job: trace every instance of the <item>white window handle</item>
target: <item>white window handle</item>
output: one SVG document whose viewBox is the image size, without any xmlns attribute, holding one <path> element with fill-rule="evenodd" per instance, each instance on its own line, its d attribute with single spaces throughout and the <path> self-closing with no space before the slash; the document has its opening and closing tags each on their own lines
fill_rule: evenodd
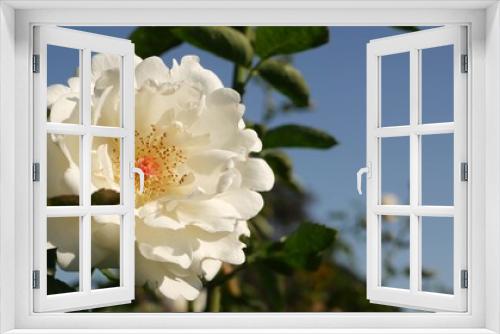
<svg viewBox="0 0 500 334">
<path fill-rule="evenodd" d="M 144 180 L 145 176 L 143 171 L 139 168 L 135 167 L 135 166 L 134 162 L 131 162 L 130 165 L 130 177 L 133 179 L 135 179 L 135 174 L 138 174 L 139 176 L 139 192 L 142 193 L 144 192 Z"/>
<path fill-rule="evenodd" d="M 357 190 L 359 195 L 362 195 L 362 175 L 365 174 L 366 174 L 368 179 L 369 178 L 371 177 L 371 165 L 369 162 L 366 167 L 360 168 L 357 173 Z"/>
</svg>

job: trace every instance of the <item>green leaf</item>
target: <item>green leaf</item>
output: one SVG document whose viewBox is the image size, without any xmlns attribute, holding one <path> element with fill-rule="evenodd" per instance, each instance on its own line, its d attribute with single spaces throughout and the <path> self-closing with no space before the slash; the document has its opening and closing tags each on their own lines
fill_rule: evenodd
<svg viewBox="0 0 500 334">
<path fill-rule="evenodd" d="M 295 178 L 293 172 L 293 164 L 291 160 L 288 155 L 284 152 L 275 150 L 264 150 L 260 155 L 269 165 L 273 171 L 276 176 L 281 180 L 288 186 L 294 190 L 298 192 L 303 192 L 300 185 Z"/>
<path fill-rule="evenodd" d="M 310 94 L 308 85 L 299 70 L 289 63 L 280 60 L 268 59 L 260 64 L 257 69 L 257 73 L 274 88 L 281 93 L 289 98 L 296 107 L 307 107 L 310 103 Z"/>
<path fill-rule="evenodd" d="M 327 27 L 269 27 L 257 27 L 255 33 L 255 45 L 256 53 L 263 59 L 265 59 L 278 54 L 291 54 L 317 47 L 326 43 L 329 41 L 329 31 Z"/>
<path fill-rule="evenodd" d="M 140 27 L 135 29 L 130 36 L 131 41 L 135 44 L 135 53 L 142 58 L 153 56 L 159 56 L 165 52 L 181 44 L 183 42 L 172 33 L 173 27 Z"/>
<path fill-rule="evenodd" d="M 276 275 L 265 266 L 261 264 L 256 264 L 255 268 L 258 273 L 258 278 L 261 283 L 260 287 L 263 293 L 263 297 L 271 307 L 270 312 L 279 312 L 284 311 L 285 306 L 285 302 L 283 298 L 283 294 L 280 287 L 279 282 L 279 277 Z"/>
<path fill-rule="evenodd" d="M 178 27 L 174 28 L 173 32 L 178 38 L 199 48 L 205 50 L 223 58 L 244 66 L 249 66 L 253 56 L 253 49 L 249 41 L 243 33 L 231 27 L 202 26 L 192 27 Z"/>
<path fill-rule="evenodd" d="M 280 147 L 302 147 L 320 149 L 327 149 L 337 144 L 337 142 L 335 138 L 329 134 L 321 130 L 305 126 L 292 124 L 288 125 L 282 125 L 268 130 L 263 137 L 263 145 L 264 149 Z"/>
<path fill-rule="evenodd" d="M 279 272 L 286 272 L 287 268 L 291 270 L 295 269 L 316 270 L 322 259 L 323 252 L 332 246 L 335 240 L 336 234 L 336 230 L 330 228 L 319 224 L 308 222 L 303 222 L 294 232 L 287 236 L 284 240 L 272 245 L 269 250 L 269 256 L 264 261 L 264 263 L 272 264 L 272 267 Z"/>
</svg>

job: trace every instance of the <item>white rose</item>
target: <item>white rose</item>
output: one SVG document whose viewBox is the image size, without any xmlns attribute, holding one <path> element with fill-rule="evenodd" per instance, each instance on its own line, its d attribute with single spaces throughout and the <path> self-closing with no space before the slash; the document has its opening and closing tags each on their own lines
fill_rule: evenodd
<svg viewBox="0 0 500 334">
<path fill-rule="evenodd" d="M 262 144 L 255 132 L 246 128 L 242 118 L 244 111 L 239 94 L 232 89 L 224 88 L 218 77 L 212 72 L 203 68 L 197 56 L 185 56 L 179 65 L 175 62 L 169 70 L 160 58 L 152 57 L 142 60 L 136 58 L 135 78 L 136 98 L 136 165 L 145 172 L 145 190 L 143 194 L 136 194 L 136 283 L 139 287 L 147 283 L 168 298 L 194 300 L 202 288 L 201 278 L 211 280 L 218 272 L 223 262 L 238 265 L 245 261 L 244 244 L 240 240 L 241 235 L 249 236 L 247 220 L 257 215 L 263 206 L 263 200 L 258 191 L 269 191 L 275 182 L 273 172 L 264 160 L 249 157 L 249 153 L 261 151 Z M 118 57 L 99 54 L 92 58 L 92 121 L 99 125 L 116 125 L 119 105 Z M 78 144 L 69 136 L 52 136 L 48 143 L 49 161 L 48 171 L 55 182 L 48 185 L 48 197 L 66 194 L 77 194 L 79 189 Z M 92 143 L 92 191 L 105 188 L 119 191 L 118 144 L 114 139 L 100 138 Z M 115 268 L 119 241 L 118 222 L 108 217 L 96 217 L 92 223 L 92 265 L 99 268 Z M 70 78 L 67 86 L 55 85 L 48 88 L 48 101 L 51 121 L 74 122 L 78 119 L 79 78 Z M 68 227 L 62 224 L 53 224 L 49 246 L 58 247 L 58 263 L 68 270 L 74 269 L 78 261 L 77 245 L 67 241 Z"/>
</svg>

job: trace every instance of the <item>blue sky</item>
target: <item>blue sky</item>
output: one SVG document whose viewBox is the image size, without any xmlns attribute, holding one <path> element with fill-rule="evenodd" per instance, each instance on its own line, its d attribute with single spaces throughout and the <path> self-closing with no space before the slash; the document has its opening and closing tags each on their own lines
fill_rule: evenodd
<svg viewBox="0 0 500 334">
<path fill-rule="evenodd" d="M 328 223 L 331 211 L 351 211 L 355 208 L 362 208 L 365 198 L 357 194 L 355 174 L 357 170 L 365 165 L 366 135 L 366 45 L 370 40 L 402 33 L 398 30 L 386 27 L 330 27 L 330 44 L 294 56 L 294 65 L 301 71 L 309 85 L 315 109 L 309 112 L 296 112 L 279 115 L 268 126 L 291 123 L 296 123 L 320 128 L 334 135 L 341 144 L 328 151 L 297 149 L 287 150 L 293 160 L 296 173 L 304 186 L 314 194 L 315 200 L 310 213 L 320 221 Z M 423 55 L 423 122 L 452 121 L 453 102 L 450 55 L 451 46 L 425 51 Z M 423 183 L 422 188 L 424 204 L 450 205 L 452 200 L 452 151 L 452 135 L 427 136 L 423 141 Z M 383 81 L 382 107 L 383 111 L 382 121 L 384 125 L 407 124 L 409 118 L 408 101 L 408 54 L 401 54 L 384 58 L 382 63 Z M 437 223 L 439 219 L 425 218 L 423 232 L 423 262 L 426 267 L 436 270 L 438 279 L 443 283 L 451 281 L 451 221 L 444 219 L 447 223 Z M 383 191 L 397 194 L 402 204 L 406 204 L 408 200 L 409 155 L 407 138 L 383 140 Z M 227 86 L 231 86 L 232 68 L 231 63 L 188 45 L 184 44 L 162 56 L 166 64 L 171 67 L 173 57 L 178 60 L 185 54 L 196 54 L 200 56 L 202 65 L 216 73 Z M 261 121 L 264 99 L 260 88 L 254 84 L 250 84 L 244 102 L 247 106 L 245 117 L 252 121 Z M 77 63 L 75 57 L 54 56 L 49 62 L 54 69 L 48 83 L 62 82 L 73 73 Z M 128 38 L 134 27 L 84 27 L 79 29 L 112 36 Z M 365 252 L 364 240 L 356 244 L 356 261 L 359 272 L 364 274 Z M 408 263 L 408 254 L 402 252 L 399 263 Z M 397 286 L 406 286 L 404 278 L 392 283 Z"/>
</svg>

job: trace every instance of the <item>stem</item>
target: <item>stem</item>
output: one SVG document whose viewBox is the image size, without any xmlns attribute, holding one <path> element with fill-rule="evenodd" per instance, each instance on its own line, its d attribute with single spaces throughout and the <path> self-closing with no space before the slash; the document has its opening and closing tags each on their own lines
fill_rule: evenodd
<svg viewBox="0 0 500 334">
<path fill-rule="evenodd" d="M 244 75 L 245 73 L 245 69 L 241 66 L 237 64 L 234 65 L 234 66 L 232 82 L 232 88 L 235 90 L 243 97 L 244 93 L 245 81 Z"/>
<path fill-rule="evenodd" d="M 215 277 L 212 281 L 207 282 L 206 287 L 215 289 L 216 288 L 222 284 L 226 282 L 236 275 L 236 274 L 242 270 L 247 268 L 247 263 L 245 263 L 236 268 L 228 274 L 220 276 Z"/>
<path fill-rule="evenodd" d="M 249 70 L 247 75 L 244 81 L 243 82 L 243 87 L 245 87 L 253 76 L 263 62 L 265 60 L 261 59 L 255 64 L 257 65 L 254 66 Z"/>
<path fill-rule="evenodd" d="M 187 311 L 190 312 L 194 312 L 194 301 L 188 301 L 187 304 Z"/>
<path fill-rule="evenodd" d="M 238 92 L 242 98 L 245 92 L 245 76 L 244 78 L 245 72 L 245 68 L 237 64 L 234 65 L 234 66 L 232 82 L 232 88 Z M 250 28 L 248 27 L 244 27 L 240 30 L 242 34 L 248 37 L 249 31 L 250 33 Z"/>
<path fill-rule="evenodd" d="M 221 292 L 221 288 L 222 287 L 218 286 L 211 289 L 211 293 L 209 304 L 209 311 L 212 312 L 220 312 Z"/>
</svg>

